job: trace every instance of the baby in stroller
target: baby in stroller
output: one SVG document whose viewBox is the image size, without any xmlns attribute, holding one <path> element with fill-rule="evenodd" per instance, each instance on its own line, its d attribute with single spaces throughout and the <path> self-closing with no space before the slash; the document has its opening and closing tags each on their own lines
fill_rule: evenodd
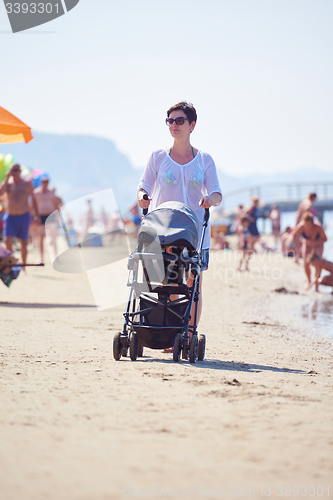
<svg viewBox="0 0 333 500">
<path fill-rule="evenodd" d="M 130 350 L 130 358 L 134 360 L 143 355 L 143 348 L 160 349 L 173 347 L 173 360 L 188 359 L 192 363 L 204 359 L 205 349 L 205 336 L 197 333 L 197 322 L 201 272 L 203 266 L 202 255 L 202 245 L 209 218 L 209 210 L 206 208 L 199 248 L 197 249 L 199 224 L 196 216 L 190 208 L 179 202 L 167 202 L 162 204 L 143 218 L 138 231 L 138 244 L 136 249 L 129 257 L 128 263 L 129 275 L 128 284 L 130 288 L 123 330 L 114 336 L 113 350 L 114 358 L 118 360 Z M 192 286 L 186 283 L 191 272 L 193 277 Z"/>
</svg>

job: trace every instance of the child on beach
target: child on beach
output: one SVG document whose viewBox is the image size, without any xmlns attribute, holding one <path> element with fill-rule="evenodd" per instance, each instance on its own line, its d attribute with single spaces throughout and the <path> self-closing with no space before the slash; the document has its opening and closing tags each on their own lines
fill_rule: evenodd
<svg viewBox="0 0 333 500">
<path fill-rule="evenodd" d="M 314 285 L 317 292 L 319 285 L 329 286 L 333 287 L 333 268 L 333 263 L 326 260 L 317 254 L 313 249 L 307 258 L 307 262 L 315 267 L 315 279 L 311 282 L 311 286 Z M 320 278 L 321 273 L 322 269 L 328 271 L 330 274 Z M 333 288 L 332 289 L 333 294 Z"/>
<path fill-rule="evenodd" d="M 289 226 L 287 226 L 284 233 L 282 234 L 280 238 L 282 247 L 282 251 L 283 255 L 290 257 L 294 257 L 295 255 L 295 249 L 293 241 L 292 233 L 293 229 Z"/>
<path fill-rule="evenodd" d="M 250 221 L 249 217 L 245 215 L 241 217 L 240 221 L 240 225 L 238 227 L 238 233 L 240 240 L 240 245 L 242 252 L 242 256 L 238 267 L 238 271 L 242 271 L 242 266 L 243 260 L 245 263 L 245 271 L 249 271 L 248 265 L 252 252 L 249 246 L 250 233 L 249 228 Z"/>
</svg>

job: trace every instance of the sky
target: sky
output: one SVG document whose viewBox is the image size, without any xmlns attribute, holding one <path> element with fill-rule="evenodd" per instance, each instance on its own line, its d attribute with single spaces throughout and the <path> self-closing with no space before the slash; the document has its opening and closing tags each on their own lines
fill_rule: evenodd
<svg viewBox="0 0 333 500">
<path fill-rule="evenodd" d="M 87 134 L 110 139 L 129 159 L 135 168 L 143 168 L 154 149 L 171 146 L 170 135 L 165 124 L 166 110 L 181 99 L 191 101 L 197 109 L 198 121 L 191 139 L 194 146 L 212 155 L 217 166 L 229 175 L 240 176 L 258 173 L 277 173 L 304 167 L 314 167 L 329 171 L 333 166 L 333 2 L 328 0 L 173 0 L 80 0 L 79 4 L 65 15 L 47 24 L 20 33 L 12 34 L 4 5 L 0 2 L 0 40 L 1 56 L 0 105 L 18 116 L 36 131 L 63 134 Z"/>
</svg>

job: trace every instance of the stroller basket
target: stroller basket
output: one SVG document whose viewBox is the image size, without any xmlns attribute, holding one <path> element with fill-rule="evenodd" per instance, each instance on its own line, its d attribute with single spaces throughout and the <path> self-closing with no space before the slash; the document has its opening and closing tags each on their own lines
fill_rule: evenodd
<svg viewBox="0 0 333 500">
<path fill-rule="evenodd" d="M 147 297 L 140 297 L 140 323 L 133 326 L 138 335 L 139 340 L 143 346 L 155 349 L 170 347 L 173 345 L 176 333 L 183 331 L 185 323 L 184 318 L 188 305 L 188 301 L 184 302 L 180 302 L 169 306 L 162 304 L 158 304 Z"/>
</svg>

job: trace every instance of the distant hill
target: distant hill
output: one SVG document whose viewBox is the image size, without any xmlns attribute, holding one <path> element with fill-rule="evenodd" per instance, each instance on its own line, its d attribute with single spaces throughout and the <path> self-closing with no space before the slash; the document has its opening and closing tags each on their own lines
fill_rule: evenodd
<svg viewBox="0 0 333 500">
<path fill-rule="evenodd" d="M 112 141 L 91 136 L 73 135 L 61 135 L 38 133 L 34 133 L 34 140 L 27 144 L 22 143 L 16 144 L 0 145 L 0 153 L 11 153 L 17 162 L 28 167 L 45 170 L 51 176 L 51 185 L 57 187 L 57 193 L 67 202 L 103 189 L 113 188 L 118 205 L 123 212 L 127 207 L 135 199 L 136 187 L 139 181 L 141 172 L 133 168 L 127 157 L 118 151 Z"/>
<path fill-rule="evenodd" d="M 0 153 L 12 153 L 16 161 L 26 166 L 43 169 L 50 174 L 52 186 L 56 186 L 58 194 L 67 202 L 103 189 L 112 187 L 120 210 L 124 213 L 135 198 L 136 188 L 143 169 L 135 169 L 126 156 L 118 151 L 112 141 L 92 136 L 74 135 L 62 135 L 39 133 L 34 133 L 34 140 L 27 144 L 0 145 Z M 258 174 L 241 177 L 235 177 L 218 168 L 218 173 L 222 190 L 225 194 L 238 189 L 265 184 L 276 184 L 290 182 L 311 182 L 314 190 L 317 182 L 333 181 L 333 172 L 321 171 L 315 168 L 302 168 L 287 173 L 269 174 Z M 266 188 L 261 191 L 260 196 L 267 201 L 274 201 L 285 198 L 288 194 L 285 188 Z M 233 195 L 225 198 L 224 204 L 225 208 L 231 208 L 240 203 L 248 204 L 250 200 L 250 192 Z M 312 189 L 305 187 L 301 193 L 302 198 Z"/>
</svg>

